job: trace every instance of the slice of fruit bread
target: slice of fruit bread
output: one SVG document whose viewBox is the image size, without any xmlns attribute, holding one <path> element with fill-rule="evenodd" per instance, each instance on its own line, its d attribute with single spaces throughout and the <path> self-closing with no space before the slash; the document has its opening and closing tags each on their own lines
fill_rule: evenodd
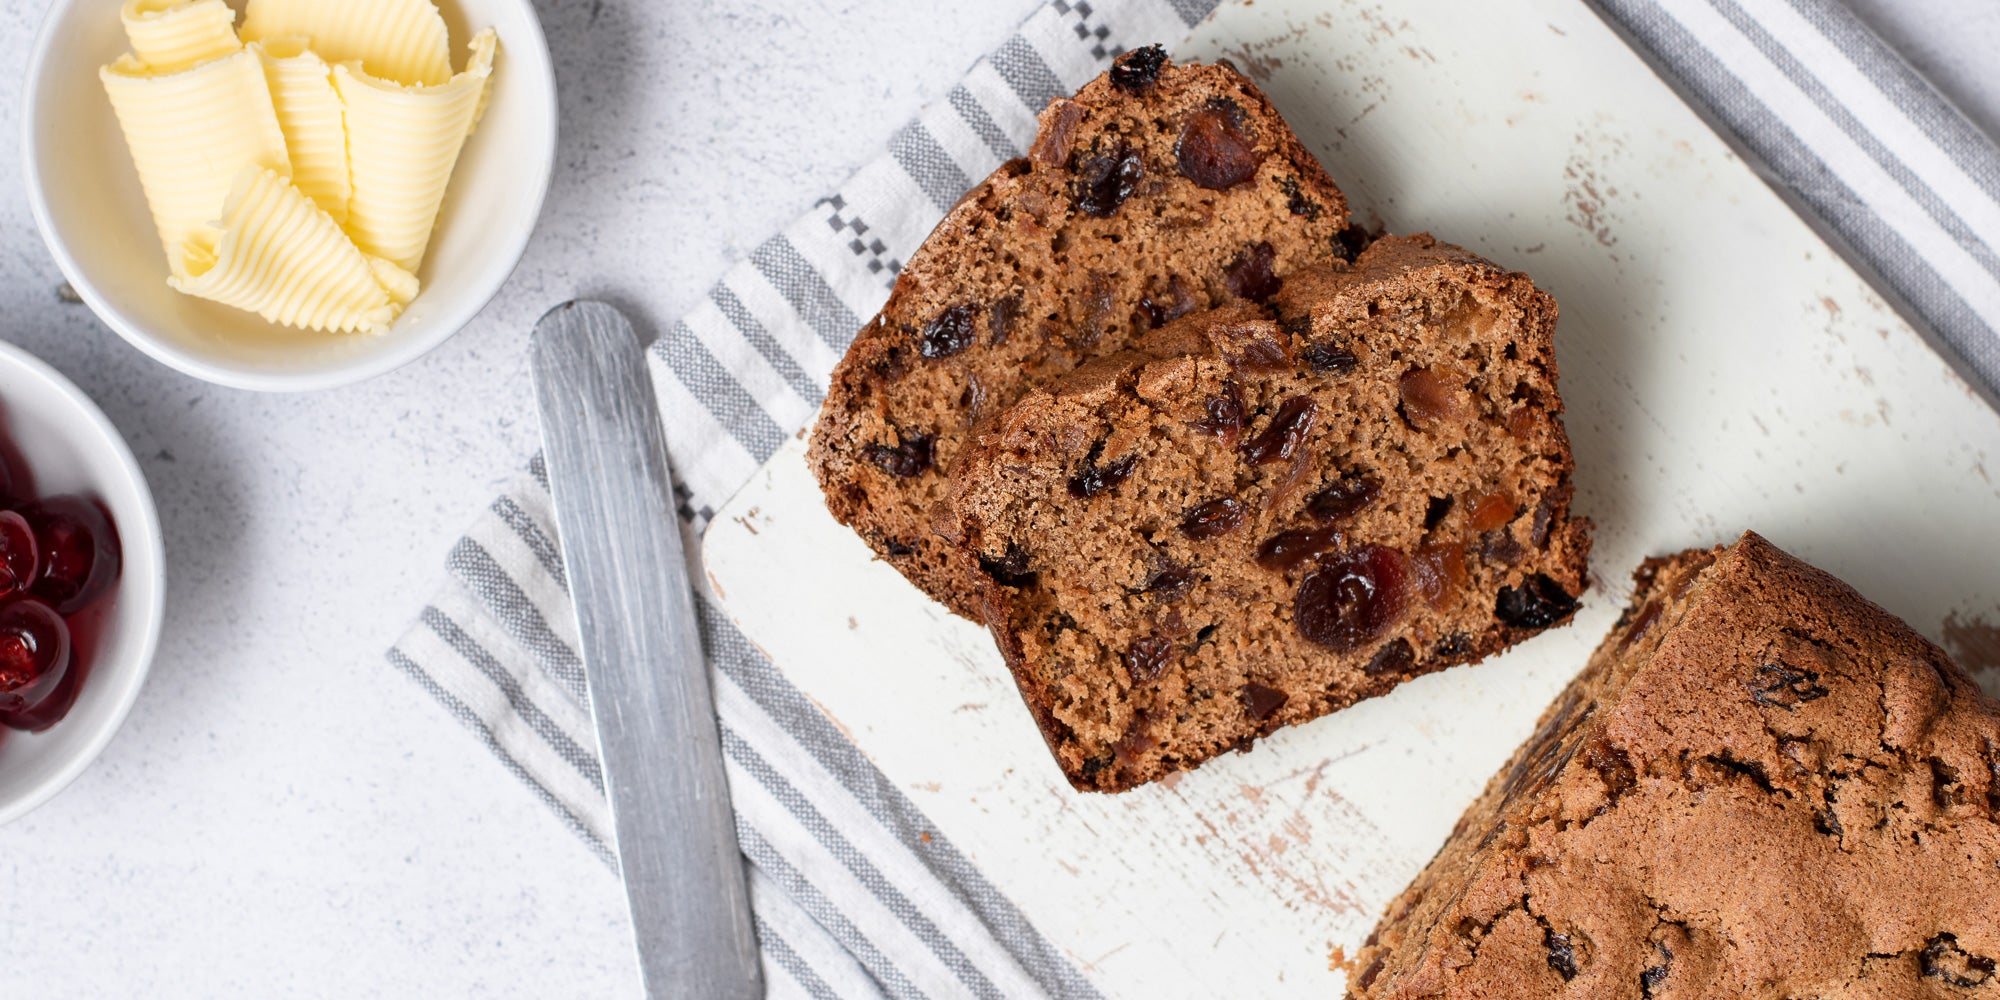
<svg viewBox="0 0 2000 1000">
<path fill-rule="evenodd" d="M 1297 273 L 1269 303 L 1279 320 L 1250 307 L 1185 318 L 1162 332 L 1162 346 L 1192 337 L 1206 348 L 1168 359 L 1128 352 L 1094 361 L 1021 402 L 981 433 L 959 468 L 941 527 L 981 566 L 982 610 L 1059 765 L 1077 789 L 1119 791 L 1195 765 L 1282 726 L 1309 721 L 1431 671 L 1480 659 L 1569 618 L 1586 583 L 1588 523 L 1570 517 L 1572 460 L 1562 423 L 1552 339 L 1557 307 L 1530 279 L 1421 235 L 1381 239 L 1348 267 Z"/>
<path fill-rule="evenodd" d="M 810 444 L 809 459 L 833 514 L 922 590 L 964 616 L 976 613 L 969 571 L 929 530 L 930 513 L 973 425 L 1009 407 L 1025 391 L 1097 356 L 1144 344 L 1153 330 L 1174 318 L 1235 299 L 1267 299 L 1291 270 L 1350 258 L 1347 206 L 1337 187 L 1253 83 L 1227 65 L 1171 64 L 1157 46 L 1127 54 L 1104 76 L 1044 110 L 1031 156 L 1008 163 L 960 201 L 905 266 L 882 313 L 860 332 L 836 372 Z"/>
<path fill-rule="evenodd" d="M 2000 997 L 2000 709 L 1937 647 L 1833 577 L 1790 556 L 1753 533 L 1726 550 L 1690 552 L 1643 566 L 1630 610 L 1461 821 L 1439 854 L 1396 902 L 1357 959 L 1350 995 L 1365 998 L 1579 997 L 1861 1000 Z"/>
</svg>

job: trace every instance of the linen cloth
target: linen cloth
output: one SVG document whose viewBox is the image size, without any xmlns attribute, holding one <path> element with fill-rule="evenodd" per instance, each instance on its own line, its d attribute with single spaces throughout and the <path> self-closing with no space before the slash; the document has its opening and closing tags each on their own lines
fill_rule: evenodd
<svg viewBox="0 0 2000 1000">
<path fill-rule="evenodd" d="M 689 531 L 696 534 L 786 439 L 812 420 L 845 345 L 882 303 L 900 266 L 965 189 L 1031 144 L 1038 110 L 1097 75 L 1124 49 L 1157 42 L 1174 48 L 1219 0 L 1052 0 L 890 141 L 888 152 L 731 270 L 648 354 Z M 2000 151 L 1834 0 L 1590 0 L 1762 173 L 1932 335 L 1934 342 L 1989 399 L 2000 391 Z M 698 599 L 736 812 L 772 997 L 1094 997 L 1100 994 L 873 765 L 708 602 Z M 388 655 L 608 863 L 612 858 L 609 820 L 545 473 L 539 458 L 452 549 L 448 583 Z"/>
</svg>

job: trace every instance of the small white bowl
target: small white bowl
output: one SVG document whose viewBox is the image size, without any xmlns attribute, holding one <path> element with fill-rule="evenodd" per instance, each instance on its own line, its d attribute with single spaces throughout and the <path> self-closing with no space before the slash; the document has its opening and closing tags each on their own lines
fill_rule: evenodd
<svg viewBox="0 0 2000 1000">
<path fill-rule="evenodd" d="M 50 6 L 30 57 L 21 119 L 28 195 L 38 227 L 69 283 L 100 318 L 141 351 L 189 375 L 228 386 L 261 391 L 304 391 L 350 384 L 396 369 L 433 350 L 468 323 L 498 292 L 521 258 L 536 222 L 551 177 L 557 141 L 556 87 L 548 47 L 530 0 L 446 0 L 440 5 L 450 29 L 455 64 L 462 66 L 473 31 L 495 27 L 500 43 L 488 109 L 462 154 L 420 275 L 423 291 L 392 328 L 381 335 L 328 335 L 276 327 L 251 314 L 177 293 L 166 286 L 167 267 L 126 145 L 99 78 L 98 69 L 129 50 L 113 0 L 58 0 Z"/>
<path fill-rule="evenodd" d="M 70 381 L 21 349 L 0 342 L 0 431 L 21 460 L 38 496 L 81 494 L 101 501 L 114 520 L 122 551 L 122 573 L 103 605 L 86 614 L 102 616 L 77 699 L 67 715 L 44 733 L 0 732 L 0 824 L 15 820 L 56 795 L 88 767 L 110 742 L 134 704 L 155 655 L 163 619 L 165 585 L 162 535 L 152 495 L 126 443 L 100 410 Z"/>
</svg>

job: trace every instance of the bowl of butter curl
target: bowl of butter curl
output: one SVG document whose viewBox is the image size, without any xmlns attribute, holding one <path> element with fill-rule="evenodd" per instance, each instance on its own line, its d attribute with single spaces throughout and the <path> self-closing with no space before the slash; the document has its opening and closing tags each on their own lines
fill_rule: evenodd
<svg viewBox="0 0 2000 1000">
<path fill-rule="evenodd" d="M 556 85 L 548 49 L 530 0 L 61 0 L 48 11 L 29 59 L 21 120 L 26 184 L 36 223 L 70 287 L 113 331 L 152 357 L 195 378 L 243 389 L 289 393 L 344 386 L 399 368 L 436 348 L 471 321 L 501 288 L 527 248 L 552 175 L 557 139 Z"/>
</svg>

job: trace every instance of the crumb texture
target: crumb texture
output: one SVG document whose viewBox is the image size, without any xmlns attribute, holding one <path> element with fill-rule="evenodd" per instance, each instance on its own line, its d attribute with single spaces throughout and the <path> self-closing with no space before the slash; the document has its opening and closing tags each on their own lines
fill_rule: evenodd
<svg viewBox="0 0 2000 1000">
<path fill-rule="evenodd" d="M 1584 670 L 1544 716 L 1537 733 L 1489 785 L 1430 865 L 1396 901 L 1355 961 L 1350 995 L 1361 998 L 1526 997 L 1812 1000 L 2000 997 L 2000 709 L 1939 649 L 1835 579 L 1750 534 L 1725 551 L 1693 552 L 1643 567 L 1633 605 Z"/>
<path fill-rule="evenodd" d="M 1298 272 L 1263 307 L 1247 302 L 1178 320 L 1157 333 L 1164 357 L 1130 351 L 1098 359 L 1034 393 L 980 433 L 961 464 L 940 528 L 977 562 L 983 612 L 1065 775 L 1082 790 L 1119 791 L 1249 745 L 1255 738 L 1383 693 L 1413 676 L 1481 658 L 1570 617 L 1586 579 L 1587 525 L 1570 517 L 1572 455 L 1561 424 L 1552 341 L 1556 304 L 1525 277 L 1421 236 L 1383 238 L 1348 266 Z"/>
<path fill-rule="evenodd" d="M 1044 110 L 1032 155 L 1006 164 L 955 206 L 903 269 L 885 309 L 859 334 L 836 371 L 810 445 L 809 460 L 834 514 L 922 590 L 964 616 L 977 615 L 971 573 L 959 554 L 929 531 L 931 513 L 973 427 L 1010 407 L 1027 389 L 1065 374 L 1090 358 L 1144 345 L 1159 327 L 1189 313 L 1234 301 L 1268 297 L 1282 277 L 1299 268 L 1349 259 L 1347 205 L 1339 190 L 1254 85 L 1227 65 L 1171 65 L 1158 48 L 1127 54 L 1111 72 Z"/>
</svg>

